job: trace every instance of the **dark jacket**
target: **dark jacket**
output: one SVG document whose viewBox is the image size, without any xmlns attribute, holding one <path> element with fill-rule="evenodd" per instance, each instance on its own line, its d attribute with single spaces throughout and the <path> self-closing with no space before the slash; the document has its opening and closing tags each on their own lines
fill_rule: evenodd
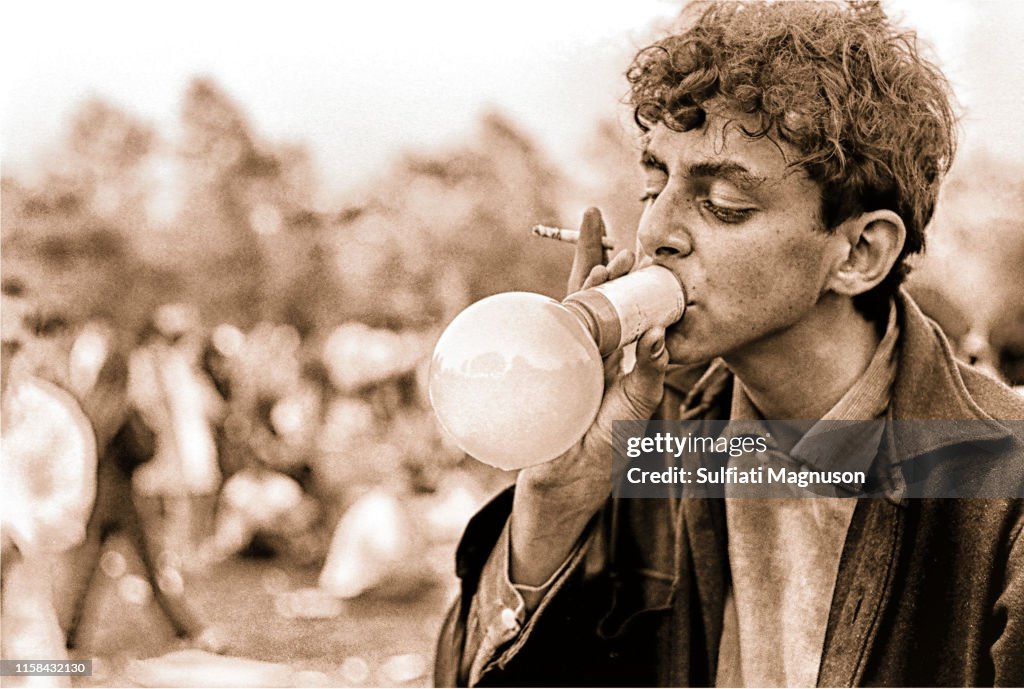
<svg viewBox="0 0 1024 689">
<path fill-rule="evenodd" d="M 1017 499 L 878 499 L 860 499 L 849 527 L 837 575 L 818 678 L 818 686 L 947 686 L 1024 685 L 1024 501 Z M 729 571 L 723 500 L 686 499 L 612 499 L 595 518 L 596 533 L 586 559 L 570 573 L 568 581 L 532 616 L 521 633 L 490 662 L 481 675 L 479 685 L 562 686 L 706 686 L 714 684 Z M 1006 494 L 1020 496 L 1024 478 L 1024 445 L 1019 424 L 1001 424 L 998 420 L 1024 420 L 1024 401 L 1007 388 L 954 361 L 945 337 L 903 294 L 897 302 L 901 331 L 890 419 L 971 420 L 978 423 L 940 425 L 939 437 L 902 437 L 896 450 L 902 463 L 919 461 L 939 452 L 961 471 L 966 463 L 999 457 L 1001 481 L 1017 482 Z M 469 606 L 482 568 L 512 509 L 511 489 L 488 504 L 470 521 L 455 558 L 463 588 L 443 627 L 438 646 L 435 682 L 442 687 L 466 682 L 459 674 L 464 643 Z M 728 373 L 689 393 L 682 407 L 686 418 L 728 419 L 731 384 Z M 940 474 L 950 462 L 934 464 Z"/>
</svg>

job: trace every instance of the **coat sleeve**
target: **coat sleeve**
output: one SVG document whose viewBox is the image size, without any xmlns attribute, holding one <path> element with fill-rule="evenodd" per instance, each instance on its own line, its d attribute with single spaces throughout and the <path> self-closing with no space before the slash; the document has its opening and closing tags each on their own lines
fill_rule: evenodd
<svg viewBox="0 0 1024 689">
<path fill-rule="evenodd" d="M 550 685 L 559 684 L 552 672 L 558 665 L 572 671 L 575 685 L 583 675 L 579 666 L 568 668 L 573 649 L 564 644 L 551 645 L 543 639 L 554 631 L 580 639 L 592 635 L 596 622 L 579 620 L 566 612 L 566 602 L 579 603 L 585 577 L 585 562 L 594 531 L 593 521 L 559 570 L 541 589 L 541 598 L 532 612 L 526 611 L 521 591 L 508 581 L 508 517 L 511 512 L 513 488 L 495 498 L 469 522 L 456 556 L 456 569 L 461 581 L 460 596 L 450 610 L 443 625 L 437 650 L 435 680 L 437 686 Z"/>
<path fill-rule="evenodd" d="M 992 647 L 992 658 L 995 670 L 995 686 L 1024 686 L 1024 521 L 1018 521 L 1011 543 L 1004 586 L 995 606 L 995 618 L 1005 620 L 1002 632 Z"/>
<path fill-rule="evenodd" d="M 510 488 L 484 507 L 468 524 L 456 556 L 457 573 L 461 581 L 461 593 L 445 619 L 437 648 L 435 676 L 436 686 L 643 686 L 657 683 L 658 653 L 665 653 L 658 633 L 666 621 L 666 587 L 659 577 L 648 585 L 608 562 L 611 502 L 588 525 L 575 549 L 549 584 L 535 610 L 525 616 L 521 598 L 507 580 L 507 560 L 503 555 L 513 494 Z"/>
<path fill-rule="evenodd" d="M 468 674 L 464 669 L 464 657 L 472 657 L 477 649 L 466 647 L 472 602 L 479 584 L 480 575 L 490 555 L 511 512 L 513 492 L 511 488 L 498 495 L 478 512 L 468 523 L 456 553 L 456 574 L 460 580 L 460 593 L 446 616 L 440 632 L 435 659 L 435 686 L 467 686 Z"/>
</svg>

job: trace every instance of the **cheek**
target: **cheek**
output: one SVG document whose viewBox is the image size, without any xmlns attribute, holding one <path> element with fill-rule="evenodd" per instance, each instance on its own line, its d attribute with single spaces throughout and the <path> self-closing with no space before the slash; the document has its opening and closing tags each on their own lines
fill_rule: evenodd
<svg viewBox="0 0 1024 689">
<path fill-rule="evenodd" d="M 724 268 L 709 276 L 709 285 L 725 316 L 746 321 L 752 330 L 764 324 L 779 324 L 793 319 L 817 302 L 823 280 L 823 245 L 817 241 L 780 241 L 751 243 L 742 249 L 731 253 L 723 262 Z"/>
</svg>

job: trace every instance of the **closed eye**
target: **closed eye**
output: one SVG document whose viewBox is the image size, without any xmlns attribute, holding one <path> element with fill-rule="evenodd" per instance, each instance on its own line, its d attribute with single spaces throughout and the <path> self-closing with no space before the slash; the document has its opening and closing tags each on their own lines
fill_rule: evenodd
<svg viewBox="0 0 1024 689">
<path fill-rule="evenodd" d="M 743 222 L 750 218 L 755 211 L 753 208 L 732 208 L 723 206 L 716 204 L 710 200 L 704 200 L 702 203 L 703 208 L 721 222 L 728 224 L 738 224 Z"/>
</svg>

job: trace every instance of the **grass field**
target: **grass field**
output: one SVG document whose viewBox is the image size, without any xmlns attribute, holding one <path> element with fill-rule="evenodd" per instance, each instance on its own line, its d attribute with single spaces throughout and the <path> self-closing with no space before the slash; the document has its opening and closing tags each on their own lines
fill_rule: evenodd
<svg viewBox="0 0 1024 689">
<path fill-rule="evenodd" d="M 193 600 L 206 619 L 224 631 L 229 640 L 227 655 L 285 664 L 292 670 L 290 686 L 430 686 L 435 638 L 445 611 L 456 593 L 452 562 L 455 542 L 432 548 L 422 566 L 430 571 L 436 584 L 405 600 L 359 599 L 343 602 L 341 614 L 331 619 L 289 619 L 275 611 L 275 596 L 279 591 L 314 586 L 319 572 L 314 568 L 300 568 L 273 560 L 235 559 L 190 578 Z M 142 568 L 124 541 L 116 537 L 106 546 L 124 555 L 128 564 L 127 573 L 116 579 L 101 572 L 91 593 L 77 658 L 94 658 L 94 676 L 76 679 L 74 686 L 138 686 L 137 660 L 157 657 L 189 646 L 174 636 L 150 595 L 123 596 L 125 576 L 137 583 Z M 191 686 L 211 685 L 198 671 Z"/>
</svg>

